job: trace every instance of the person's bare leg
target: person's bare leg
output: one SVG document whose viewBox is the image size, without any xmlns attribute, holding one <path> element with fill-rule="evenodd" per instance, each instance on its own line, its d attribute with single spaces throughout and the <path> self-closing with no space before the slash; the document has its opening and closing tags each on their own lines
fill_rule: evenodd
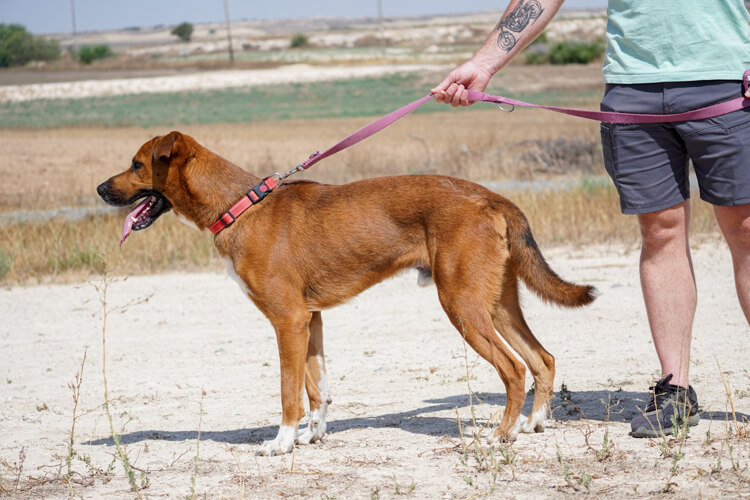
<svg viewBox="0 0 750 500">
<path fill-rule="evenodd" d="M 641 284 L 652 336 L 662 371 L 662 377 L 672 373 L 670 384 L 688 387 L 688 372 L 692 326 L 696 308 L 696 288 L 688 241 L 688 230 L 690 209 L 688 200 L 678 205 L 656 212 L 639 215 L 642 238 L 640 265 Z"/>
<path fill-rule="evenodd" d="M 749 324 L 750 322 L 750 204 L 731 207 L 714 206 L 714 210 L 718 223 L 727 242 L 733 259 L 735 282 L 740 305 Z"/>
</svg>

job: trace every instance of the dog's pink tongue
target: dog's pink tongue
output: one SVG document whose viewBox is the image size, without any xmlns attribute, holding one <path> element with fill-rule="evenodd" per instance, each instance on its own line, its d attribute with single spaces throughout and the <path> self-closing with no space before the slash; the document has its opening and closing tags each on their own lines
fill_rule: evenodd
<svg viewBox="0 0 750 500">
<path fill-rule="evenodd" d="M 146 198 L 138 205 L 127 215 L 123 225 L 122 235 L 119 244 L 121 246 L 130 233 L 133 225 L 139 216 L 141 215 L 152 198 L 151 196 Z"/>
</svg>

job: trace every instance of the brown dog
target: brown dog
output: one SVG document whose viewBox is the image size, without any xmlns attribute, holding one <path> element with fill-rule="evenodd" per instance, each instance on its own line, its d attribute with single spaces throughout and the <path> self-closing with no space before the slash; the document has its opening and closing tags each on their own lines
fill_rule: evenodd
<svg viewBox="0 0 750 500">
<path fill-rule="evenodd" d="M 330 402 L 324 363 L 321 311 L 347 301 L 364 290 L 406 268 L 420 269 L 419 284 L 436 283 L 440 302 L 451 321 L 472 348 L 495 367 L 507 391 L 507 407 L 493 436 L 511 440 L 520 432 L 542 431 L 553 389 L 554 359 L 538 342 L 524 320 L 518 299 L 518 277 L 543 299 L 568 307 L 584 306 L 594 300 L 594 288 L 566 283 L 549 268 L 534 240 L 527 221 L 520 209 L 504 197 L 468 181 L 442 176 L 407 176 L 370 179 L 336 187 L 301 180 L 282 184 L 213 238 L 219 254 L 228 261 L 228 270 L 275 328 L 280 358 L 283 417 L 276 439 L 262 443 L 257 454 L 268 455 L 290 452 L 295 443 L 311 443 L 324 437 L 327 406 Z M 184 221 L 202 230 L 214 224 L 223 213 L 262 180 L 209 151 L 185 134 L 173 132 L 146 142 L 135 155 L 130 168 L 101 184 L 96 190 L 107 203 L 121 207 L 146 198 L 129 216 L 123 234 L 146 228 L 170 208 Z M 534 377 L 535 391 L 532 412 L 524 422 L 520 415 L 525 396 L 525 367 L 496 335 L 496 330 L 523 359 Z M 302 399 L 303 385 L 309 398 L 310 416 L 308 428 L 297 432 L 304 410 Z"/>
</svg>

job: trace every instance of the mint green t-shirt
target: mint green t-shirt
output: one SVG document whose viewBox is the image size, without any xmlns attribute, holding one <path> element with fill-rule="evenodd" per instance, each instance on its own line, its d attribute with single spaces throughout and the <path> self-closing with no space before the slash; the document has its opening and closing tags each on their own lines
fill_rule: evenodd
<svg viewBox="0 0 750 500">
<path fill-rule="evenodd" d="M 715 80 L 741 80 L 743 72 L 750 67 L 750 16 L 742 0 L 609 0 L 608 11 L 607 38 L 608 43 L 603 68 L 603 75 L 605 83 L 637 84 L 644 83 Z"/>
</svg>

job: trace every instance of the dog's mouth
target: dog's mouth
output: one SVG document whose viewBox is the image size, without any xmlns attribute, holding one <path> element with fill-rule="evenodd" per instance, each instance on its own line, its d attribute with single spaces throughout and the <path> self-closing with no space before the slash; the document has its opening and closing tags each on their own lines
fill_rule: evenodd
<svg viewBox="0 0 750 500">
<path fill-rule="evenodd" d="M 152 225 L 159 216 L 171 209 L 171 205 L 168 200 L 158 193 L 154 192 L 147 192 L 143 200 L 127 215 L 123 225 L 122 235 L 119 245 L 121 246 L 132 230 L 139 231 L 147 228 Z"/>
</svg>

